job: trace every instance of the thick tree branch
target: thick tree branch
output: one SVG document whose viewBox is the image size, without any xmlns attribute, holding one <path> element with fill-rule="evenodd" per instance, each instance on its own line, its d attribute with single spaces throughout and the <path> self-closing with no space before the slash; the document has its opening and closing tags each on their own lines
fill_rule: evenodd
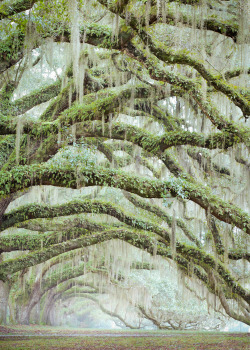
<svg viewBox="0 0 250 350">
<path fill-rule="evenodd" d="M 247 214 L 231 204 L 227 203 L 210 193 L 209 189 L 192 183 L 183 179 L 177 179 L 174 181 L 165 181 L 142 179 L 136 176 L 130 176 L 121 171 L 114 170 L 110 170 L 103 168 L 81 168 L 76 172 L 75 168 L 67 167 L 52 166 L 44 164 L 37 165 L 17 167 L 8 172 L 0 172 L 0 198 L 11 194 L 34 185 L 51 185 L 65 187 L 76 188 L 80 186 L 108 186 L 123 189 L 146 198 L 162 198 L 169 191 L 173 197 L 179 196 L 180 186 L 187 199 L 190 199 L 205 209 L 210 206 L 211 214 L 221 220 L 235 225 L 250 234 L 250 220 Z"/>
<path fill-rule="evenodd" d="M 11 3 L 7 2 L 6 2 L 1 5 L 0 6 L 0 20 L 18 13 L 31 9 L 34 4 L 35 3 L 39 1 L 40 0 L 13 0 Z"/>
<path fill-rule="evenodd" d="M 204 62 L 197 60 L 199 59 L 192 58 L 190 54 L 188 56 L 187 51 L 178 53 L 171 49 L 166 47 L 163 43 L 159 42 L 154 36 L 154 38 L 149 35 L 146 29 L 141 27 L 141 24 L 133 15 L 127 22 L 137 33 L 143 40 L 145 45 L 149 45 L 148 46 L 152 54 L 160 60 L 166 63 L 171 64 L 182 64 L 190 66 L 197 70 L 206 81 L 213 86 L 216 90 L 220 91 L 228 96 L 237 106 L 241 108 L 244 115 L 249 116 L 250 114 L 250 102 L 243 97 L 234 87 L 230 85 L 224 80 L 222 76 L 216 76 L 205 67 Z M 109 9 L 113 12 L 118 14 L 126 20 L 126 15 L 121 11 L 119 7 L 113 8 L 115 7 L 109 6 L 108 0 L 98 0 L 102 3 Z"/>
</svg>

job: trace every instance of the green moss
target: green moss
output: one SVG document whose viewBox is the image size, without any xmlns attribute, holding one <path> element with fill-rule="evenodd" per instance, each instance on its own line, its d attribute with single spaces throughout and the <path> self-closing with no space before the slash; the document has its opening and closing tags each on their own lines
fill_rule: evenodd
<svg viewBox="0 0 250 350">
<path fill-rule="evenodd" d="M 13 151 L 13 150 L 15 146 L 15 137 L 12 135 L 8 135 L 0 138 L 0 169 L 2 169 L 2 168 L 7 161 Z"/>
<path fill-rule="evenodd" d="M 7 17 L 26 10 L 29 10 L 34 3 L 38 1 L 39 0 L 32 0 L 32 2 L 29 0 L 15 0 L 11 3 L 11 7 L 8 3 L 4 3 L 0 5 L 0 19 L 3 19 Z"/>
<path fill-rule="evenodd" d="M 13 115 L 19 115 L 24 113 L 35 106 L 40 104 L 46 102 L 55 97 L 59 94 L 61 86 L 61 82 L 59 80 L 49 86 L 43 87 L 34 91 L 30 94 L 23 97 L 13 102 L 11 105 L 10 113 Z"/>
<path fill-rule="evenodd" d="M 81 186 L 91 186 L 95 185 L 116 187 L 139 195 L 148 198 L 156 197 L 160 198 L 169 190 L 172 196 L 178 196 L 180 186 L 188 199 L 191 199 L 205 209 L 210 206 L 212 215 L 226 222 L 233 223 L 238 227 L 249 232 L 250 228 L 250 221 L 248 215 L 236 207 L 223 201 L 210 193 L 209 189 L 185 179 L 179 179 L 180 184 L 175 184 L 174 180 L 168 181 L 151 180 L 142 178 L 135 176 L 130 176 L 123 172 L 112 169 L 86 167 L 81 169 Z M 16 167 L 12 171 L 0 173 L 0 196 L 5 196 L 9 194 L 37 184 L 47 184 L 66 187 L 77 188 L 79 180 L 74 168 L 41 164 L 39 165 Z"/>
</svg>

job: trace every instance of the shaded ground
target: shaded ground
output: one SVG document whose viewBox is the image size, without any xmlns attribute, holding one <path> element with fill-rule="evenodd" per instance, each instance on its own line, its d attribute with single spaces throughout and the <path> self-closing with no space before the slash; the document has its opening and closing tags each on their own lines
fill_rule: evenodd
<svg viewBox="0 0 250 350">
<path fill-rule="evenodd" d="M 196 349 L 205 350 L 250 350 L 250 335 L 246 333 L 234 333 L 188 332 L 179 332 L 159 331 L 155 332 L 135 331 L 115 331 L 75 329 L 68 329 L 34 326 L 14 326 L 10 328 L 0 327 L 0 349 L 9 350 L 47 350 L 51 349 L 70 350 L 123 350 L 127 349 L 136 350 L 173 350 L 171 349 L 186 350 Z"/>
</svg>

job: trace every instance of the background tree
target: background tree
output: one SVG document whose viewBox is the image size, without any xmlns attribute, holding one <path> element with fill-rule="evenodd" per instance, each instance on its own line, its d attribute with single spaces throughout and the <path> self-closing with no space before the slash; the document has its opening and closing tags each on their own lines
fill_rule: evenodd
<svg viewBox="0 0 250 350">
<path fill-rule="evenodd" d="M 0 46 L 1 98 L 0 117 L 0 237 L 1 321 L 6 322 L 7 304 L 12 321 L 28 323 L 32 309 L 41 302 L 45 307 L 54 303 L 58 294 L 67 298 L 63 286 L 75 278 L 89 279 L 96 269 L 104 269 L 107 276 L 106 285 L 129 283 L 131 271 L 139 265 L 141 270 L 145 270 L 143 254 L 135 253 L 133 246 L 153 255 L 152 262 L 147 256 L 146 263 L 160 270 L 164 261 L 173 262 L 183 277 L 180 282 L 203 299 L 206 294 L 207 306 L 249 325 L 249 245 L 250 222 L 247 212 L 249 208 L 249 82 L 249 28 L 248 17 L 249 5 L 246 0 L 232 1 L 183 0 L 177 1 L 154 0 L 140 1 L 42 1 L 0 1 L 1 42 Z M 159 320 L 155 320 L 153 296 L 146 298 L 137 291 L 138 298 L 133 294 L 133 304 L 139 314 L 161 327 Z M 103 277 L 101 273 L 94 285 L 101 294 Z M 172 317 L 179 328 L 176 313 Z"/>
</svg>

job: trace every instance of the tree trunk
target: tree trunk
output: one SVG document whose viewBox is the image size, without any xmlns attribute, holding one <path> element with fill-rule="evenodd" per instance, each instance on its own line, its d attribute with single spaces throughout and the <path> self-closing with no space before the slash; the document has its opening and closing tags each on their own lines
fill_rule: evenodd
<svg viewBox="0 0 250 350">
<path fill-rule="evenodd" d="M 0 281 L 0 324 L 6 324 L 7 318 L 7 310 L 9 294 L 10 289 L 8 284 L 3 282 L 4 281 Z"/>
<path fill-rule="evenodd" d="M 39 281 L 35 283 L 32 293 L 28 302 L 26 305 L 22 305 L 20 309 L 18 322 L 21 324 L 28 325 L 30 321 L 30 316 L 31 312 L 34 307 L 40 300 L 41 296 L 40 285 L 40 281 Z"/>
<path fill-rule="evenodd" d="M 41 322 L 44 324 L 49 325 L 49 314 L 52 308 L 53 303 L 53 299 L 56 293 L 55 293 L 53 289 L 49 291 L 46 299 L 44 304 L 43 311 L 41 317 Z"/>
<path fill-rule="evenodd" d="M 19 312 L 19 318 L 18 323 L 24 325 L 29 325 L 30 311 L 28 306 L 25 306 L 21 307 L 21 308 Z"/>
<path fill-rule="evenodd" d="M 40 300 L 31 311 L 31 315 L 30 319 L 32 323 L 36 324 L 40 324 L 40 313 L 41 315 Z"/>
<path fill-rule="evenodd" d="M 53 302 L 51 305 L 51 309 L 49 310 L 48 317 L 48 322 L 47 324 L 51 326 L 62 326 L 61 322 L 62 321 L 58 322 L 58 318 L 56 316 L 55 309 L 55 305 Z"/>
<path fill-rule="evenodd" d="M 1 199 L 0 202 L 0 223 L 1 225 L 2 217 L 11 201 L 12 201 L 13 195 L 11 195 L 6 198 Z"/>
</svg>

